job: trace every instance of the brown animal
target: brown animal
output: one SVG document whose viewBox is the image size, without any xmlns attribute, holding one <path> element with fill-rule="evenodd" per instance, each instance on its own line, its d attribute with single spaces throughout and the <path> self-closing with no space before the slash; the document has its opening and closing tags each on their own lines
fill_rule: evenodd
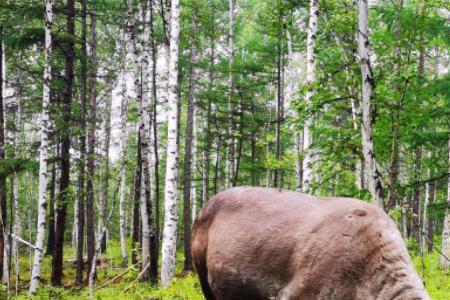
<svg viewBox="0 0 450 300">
<path fill-rule="evenodd" d="M 192 250 L 195 266 L 199 276 L 203 292 L 207 300 L 314 300 L 318 299 L 335 300 L 423 300 L 429 298 L 413 266 L 396 225 L 382 210 L 362 201 L 345 198 L 321 198 L 288 191 L 262 188 L 233 188 L 218 194 L 209 201 L 199 214 L 194 224 Z"/>
</svg>

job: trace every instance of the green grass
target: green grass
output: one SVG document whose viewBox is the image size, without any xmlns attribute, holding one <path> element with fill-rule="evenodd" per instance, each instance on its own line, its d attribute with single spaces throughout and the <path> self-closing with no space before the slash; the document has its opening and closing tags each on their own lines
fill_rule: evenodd
<svg viewBox="0 0 450 300">
<path fill-rule="evenodd" d="M 179 254 L 176 269 L 176 277 L 168 289 L 162 289 L 159 285 L 155 286 L 145 283 L 139 283 L 131 284 L 140 270 L 133 269 L 121 279 L 95 292 L 94 299 L 99 300 L 105 299 L 168 300 L 204 300 L 197 275 L 182 273 L 182 266 L 183 256 Z M 64 278 L 63 283 L 64 288 L 55 288 L 49 285 L 51 270 L 51 257 L 46 257 L 43 264 L 43 285 L 32 299 L 81 299 L 85 300 L 90 298 L 88 287 L 79 288 L 74 285 L 75 272 L 73 263 L 65 262 Z M 439 267 L 439 254 L 434 252 L 424 256 L 422 269 L 422 260 L 420 256 L 414 256 L 413 261 L 419 273 L 423 277 L 431 297 L 435 300 L 450 300 L 450 274 Z M 98 270 L 98 276 L 97 287 L 123 272 L 125 268 L 117 268 L 120 264 L 120 248 L 117 242 L 113 241 L 108 248 L 104 256 L 107 260 Z M 29 299 L 27 293 L 29 278 L 29 258 L 25 253 L 20 259 L 21 277 L 19 287 L 21 291 L 17 296 L 10 294 L 9 300 Z M 0 286 L 0 300 L 7 299 L 6 290 Z M 66 259 L 72 258 L 72 249 L 66 248 Z M 125 293 L 122 291 L 131 286 Z M 114 267 L 111 269 L 111 259 Z"/>
</svg>

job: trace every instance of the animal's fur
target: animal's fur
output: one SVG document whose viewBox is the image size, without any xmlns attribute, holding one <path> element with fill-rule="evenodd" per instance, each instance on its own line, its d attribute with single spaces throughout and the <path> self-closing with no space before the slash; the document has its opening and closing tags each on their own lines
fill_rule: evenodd
<svg viewBox="0 0 450 300">
<path fill-rule="evenodd" d="M 195 266 L 200 278 L 202 289 L 207 300 L 309 300 L 324 299 L 349 300 L 353 299 L 370 300 L 425 300 L 429 299 L 415 270 L 395 224 L 382 210 L 362 201 L 345 198 L 321 198 L 288 191 L 260 188 L 233 188 L 218 194 L 210 200 L 200 212 L 194 224 L 192 250 Z"/>
</svg>

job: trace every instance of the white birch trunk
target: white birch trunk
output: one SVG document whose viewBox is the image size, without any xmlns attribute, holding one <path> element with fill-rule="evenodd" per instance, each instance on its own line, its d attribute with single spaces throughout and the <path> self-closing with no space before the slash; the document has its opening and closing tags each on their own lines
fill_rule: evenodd
<svg viewBox="0 0 450 300">
<path fill-rule="evenodd" d="M 164 209 L 165 207 L 162 247 L 162 258 L 161 281 L 163 287 L 167 288 L 174 275 L 175 262 L 176 258 L 177 226 L 178 215 L 177 208 L 178 192 L 177 188 L 178 182 L 178 147 L 177 142 L 178 130 L 177 126 L 178 112 L 177 106 L 178 102 L 178 51 L 180 24 L 180 0 L 171 0 L 170 31 L 170 41 L 168 91 L 168 137 L 167 156 L 165 186 L 165 195 Z"/>
<path fill-rule="evenodd" d="M 126 92 L 126 79 L 124 71 L 121 75 L 121 80 L 122 90 L 121 97 L 120 120 L 120 127 L 121 131 L 120 136 L 120 165 L 121 163 L 120 172 L 120 194 L 119 198 L 120 232 L 121 258 L 123 263 L 127 263 L 128 257 L 126 246 L 126 222 L 125 218 L 126 214 L 125 207 L 126 181 L 126 159 L 127 151 L 126 153 L 127 130 L 127 98 L 125 94 Z"/>
<path fill-rule="evenodd" d="M 36 242 L 34 254 L 34 259 L 30 284 L 29 293 L 31 294 L 35 293 L 40 282 L 41 264 L 43 258 L 46 221 L 46 213 L 47 199 L 46 195 L 47 181 L 47 166 L 48 144 L 48 132 L 50 124 L 49 119 L 50 88 L 51 74 L 51 62 L 52 46 L 51 31 L 53 16 L 52 8 L 53 0 L 46 0 L 45 17 L 45 55 L 44 76 L 44 80 L 40 129 L 40 138 L 41 142 L 40 146 L 39 163 L 39 185 L 38 216 Z"/>
<path fill-rule="evenodd" d="M 79 204 L 78 197 L 76 197 L 74 204 L 73 222 L 72 235 L 72 242 L 71 240 L 72 245 L 73 253 L 72 253 L 74 261 L 77 257 L 77 253 L 76 248 L 77 250 L 78 234 L 78 218 Z"/>
<path fill-rule="evenodd" d="M 13 179 L 13 199 L 14 215 L 13 234 L 18 237 L 21 235 L 21 220 L 19 202 L 19 175 L 15 171 Z M 18 294 L 19 282 L 19 245 L 16 239 L 12 239 L 12 253 L 14 262 L 15 278 L 14 277 L 16 295 Z M 18 149 L 20 146 L 20 133 L 18 129 L 15 135 L 14 149 Z M 16 123 L 18 127 L 21 123 L 21 118 L 20 103 L 18 103 L 17 116 Z M 18 158 L 18 152 L 19 151 L 15 150 L 15 158 Z"/>
<path fill-rule="evenodd" d="M 429 203 L 433 200 L 431 199 L 433 191 L 431 190 L 433 186 L 431 182 L 427 182 L 425 186 L 425 194 L 424 198 L 422 223 L 420 237 L 420 244 L 422 252 L 422 253 L 426 253 L 427 250 L 428 226 L 429 221 L 428 216 L 428 209 Z M 431 176 L 431 170 L 429 166 L 427 169 L 427 177 L 430 178 Z M 427 150 L 427 155 L 429 159 L 433 156 L 430 150 Z"/>
<path fill-rule="evenodd" d="M 367 0 L 359 0 L 358 10 L 359 12 L 358 50 L 360 58 L 360 63 L 362 78 L 362 97 L 361 101 L 362 115 L 362 140 L 363 152 L 368 183 L 368 188 L 372 196 L 372 203 L 380 208 L 384 207 L 382 192 L 382 188 L 381 179 L 378 170 L 374 151 L 373 130 L 372 105 L 371 102 L 373 99 L 373 75 L 371 71 L 369 55 L 368 17 L 368 5 Z"/>
<path fill-rule="evenodd" d="M 209 176 L 210 172 L 209 167 L 209 153 L 210 149 L 206 149 L 207 144 L 206 141 L 205 137 L 208 138 L 210 137 L 203 136 L 204 138 L 203 142 L 202 157 L 202 162 L 203 166 L 202 171 L 202 188 L 201 205 L 203 205 L 208 201 L 209 195 Z M 207 131 L 208 119 L 207 121 L 208 116 L 206 112 L 202 112 L 202 127 L 201 127 L 203 134 L 203 135 L 208 132 Z M 194 222 L 196 217 L 196 212 L 197 211 L 193 210 L 193 215 L 192 222 Z M 194 204 L 193 205 L 193 207 L 197 207 Z M 195 213 L 195 218 L 194 215 L 194 211 Z"/>
<path fill-rule="evenodd" d="M 199 167 L 199 163 L 197 157 L 197 148 L 198 144 L 197 137 L 198 133 L 197 132 L 197 111 L 196 106 L 194 103 L 193 122 L 193 133 L 192 154 L 192 158 L 191 181 L 191 214 L 192 218 L 191 220 L 192 224 L 195 220 L 197 211 L 197 198 L 196 177 L 197 171 Z"/>
<path fill-rule="evenodd" d="M 9 250 L 11 245 L 9 243 L 10 239 L 8 237 L 8 231 L 5 224 L 3 224 L 4 228 L 3 227 L 4 232 L 3 257 L 3 272 L 2 281 L 6 286 L 8 293 L 10 289 L 10 280 L 9 276 L 10 272 L 9 267 L 10 263 L 9 262 Z M 5 46 L 3 41 L 1 41 L 2 45 L 2 49 L 1 58 L 2 62 L 1 66 L 2 66 L 1 73 L 2 83 L 1 81 L 2 86 L 3 98 L 5 97 L 6 83 L 6 63 Z"/>
<path fill-rule="evenodd" d="M 312 98 L 314 95 L 314 90 L 311 86 L 315 80 L 315 71 L 316 67 L 314 50 L 316 45 L 316 39 L 318 28 L 319 0 L 310 0 L 309 19 L 307 39 L 306 64 L 306 85 L 308 86 L 308 90 L 306 91 L 305 100 L 307 108 L 311 109 L 313 105 Z M 314 116 L 311 112 L 305 121 L 303 132 L 303 148 L 304 154 L 303 167 L 303 181 L 302 188 L 304 193 L 311 193 L 310 186 L 313 179 L 313 175 L 312 171 L 313 167 L 313 161 L 312 136 L 312 132 L 311 132 L 314 121 Z"/>
<path fill-rule="evenodd" d="M 227 131 L 228 139 L 226 145 L 226 158 L 225 181 L 225 187 L 227 188 L 231 187 L 231 183 L 233 175 L 234 165 L 234 157 L 235 139 L 233 135 L 232 112 L 233 107 L 232 104 L 232 99 L 234 80 L 233 81 L 234 76 L 232 71 L 234 60 L 234 20 L 235 0 L 229 0 L 229 34 L 228 38 L 229 46 L 228 53 L 229 51 L 228 64 L 229 62 L 228 75 L 228 102 L 227 106 L 228 112 L 228 117 L 227 115 L 228 123 Z"/>
<path fill-rule="evenodd" d="M 449 269 L 450 267 L 450 211 L 450 177 L 449 175 L 447 185 L 447 202 L 448 208 L 447 206 L 446 214 L 444 220 L 444 225 L 442 235 L 442 246 L 441 251 L 442 253 L 440 259 L 441 266 L 445 269 Z M 450 174 L 450 138 L 448 141 L 448 171 Z"/>
</svg>

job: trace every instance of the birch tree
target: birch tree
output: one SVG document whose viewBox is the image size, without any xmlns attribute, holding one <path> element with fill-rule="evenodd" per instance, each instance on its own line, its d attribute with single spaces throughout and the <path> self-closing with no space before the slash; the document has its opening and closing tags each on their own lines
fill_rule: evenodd
<svg viewBox="0 0 450 300">
<path fill-rule="evenodd" d="M 168 92 L 168 135 L 167 156 L 165 186 L 164 217 L 164 224 L 162 246 L 161 284 L 166 289 L 174 275 L 175 261 L 176 257 L 177 227 L 178 213 L 177 209 L 178 193 L 177 189 L 178 179 L 178 147 L 177 143 L 178 129 L 177 125 L 178 115 L 178 91 L 178 52 L 180 24 L 180 4 L 179 0 L 171 0 L 170 30 L 170 38 Z"/>
<path fill-rule="evenodd" d="M 368 188 L 372 197 L 372 203 L 377 206 L 383 208 L 384 206 L 381 180 L 376 161 L 374 149 L 373 132 L 373 122 L 374 124 L 372 108 L 374 81 L 370 63 L 369 52 L 368 13 L 368 0 L 359 0 L 358 9 L 358 29 L 358 51 L 360 59 L 360 64 L 362 79 L 361 106 L 362 112 L 362 143 L 363 153 L 368 182 Z"/>
<path fill-rule="evenodd" d="M 308 88 L 305 95 L 305 104 L 311 109 L 313 105 L 312 99 L 314 95 L 314 89 L 312 86 L 315 80 L 316 65 L 315 56 L 316 39 L 318 30 L 319 0 L 310 0 L 309 17 L 307 39 L 306 62 L 306 84 Z M 313 178 L 312 170 L 313 166 L 312 133 L 312 128 L 314 121 L 314 115 L 310 114 L 305 121 L 303 131 L 303 149 L 304 155 L 302 171 L 303 180 L 302 187 L 303 192 L 310 193 L 310 185 Z"/>
<path fill-rule="evenodd" d="M 6 182 L 6 176 L 0 176 L 0 278 L 4 277 L 3 276 L 4 268 L 5 265 L 4 260 L 4 251 L 6 236 L 5 232 L 6 224 Z M 3 39 L 0 43 L 0 162 L 3 162 L 5 159 L 5 126 L 4 103 L 4 58 L 3 60 L 4 52 L 4 46 Z M 3 28 L 4 27 L 0 26 L 0 37 L 4 38 L 3 37 Z"/>
<path fill-rule="evenodd" d="M 97 264 L 93 260 L 95 252 L 95 232 L 94 209 L 94 181 L 95 163 L 96 153 L 95 155 L 96 138 L 95 134 L 96 130 L 96 104 L 97 72 L 96 35 L 96 16 L 95 9 L 91 7 L 90 16 L 91 20 L 90 29 L 90 41 L 89 45 L 90 51 L 90 60 L 91 66 L 90 81 L 88 125 L 88 130 L 87 145 L 88 149 L 86 166 L 87 174 L 86 197 L 86 229 L 87 237 L 86 241 L 87 247 L 87 274 L 88 276 L 92 265 Z M 102 217 L 101 211 L 99 216 Z"/>
<path fill-rule="evenodd" d="M 77 259 L 76 284 L 81 285 L 83 281 L 84 258 L 83 260 L 84 242 L 85 208 L 85 169 L 86 161 L 85 163 L 86 155 L 86 122 L 87 78 L 87 21 L 86 23 L 87 15 L 87 0 L 82 0 L 81 15 L 81 51 L 80 98 L 80 124 L 81 129 L 80 144 L 80 155 L 78 181 L 78 191 L 79 195 L 77 200 L 78 204 L 77 227 L 77 252 L 76 250 Z"/>
<path fill-rule="evenodd" d="M 120 189 L 119 202 L 120 234 L 121 256 L 123 265 L 127 262 L 127 258 L 128 256 L 126 246 L 126 213 L 125 209 L 126 179 L 127 153 L 126 145 L 127 137 L 127 109 L 128 99 L 126 96 L 126 76 L 125 72 L 122 72 L 120 77 L 121 85 L 121 94 L 120 117 L 120 147 L 119 145 L 120 153 Z M 122 47 L 125 51 L 125 40 L 122 40 Z"/>
<path fill-rule="evenodd" d="M 197 73 L 196 69 L 197 59 L 196 41 L 195 39 L 196 25 L 195 6 L 192 15 L 192 30 L 190 38 L 190 63 L 189 86 L 189 90 L 187 114 L 187 119 L 185 137 L 184 173 L 183 193 L 184 217 L 184 252 L 185 256 L 184 267 L 184 271 L 193 271 L 191 248 L 191 182 L 192 160 L 192 146 L 193 133 L 195 125 L 194 115 L 195 111 L 196 81 L 196 77 Z"/>
<path fill-rule="evenodd" d="M 44 79 L 42 103 L 42 108 L 40 120 L 40 143 L 41 141 L 39 152 L 39 190 L 38 211 L 37 232 L 33 266 L 30 284 L 29 293 L 31 294 L 35 293 L 40 283 L 41 271 L 42 258 L 43 260 L 46 220 L 46 216 L 47 198 L 46 194 L 47 184 L 47 166 L 48 144 L 48 133 L 50 124 L 49 119 L 50 90 L 51 74 L 52 37 L 51 36 L 53 17 L 53 0 L 46 0 L 45 5 L 45 51 L 44 74 Z"/>
<path fill-rule="evenodd" d="M 233 109 L 232 98 L 233 94 L 234 82 L 233 66 L 234 62 L 234 44 L 235 10 L 235 6 L 236 0 L 229 0 L 229 23 L 228 46 L 228 65 L 229 63 L 228 72 L 228 97 L 227 118 L 228 122 L 227 127 L 227 132 L 228 138 L 226 145 L 227 149 L 226 154 L 225 185 L 226 189 L 227 188 L 231 187 L 231 182 L 233 177 L 235 154 L 235 142 L 233 128 Z"/>
<path fill-rule="evenodd" d="M 442 246 L 441 250 L 440 263 L 443 268 L 448 269 L 450 268 L 450 259 L 449 261 L 450 255 L 450 175 L 447 180 L 447 207 L 445 216 L 444 221 L 442 236 Z M 450 138 L 448 141 L 448 171 L 450 174 Z"/>
</svg>

